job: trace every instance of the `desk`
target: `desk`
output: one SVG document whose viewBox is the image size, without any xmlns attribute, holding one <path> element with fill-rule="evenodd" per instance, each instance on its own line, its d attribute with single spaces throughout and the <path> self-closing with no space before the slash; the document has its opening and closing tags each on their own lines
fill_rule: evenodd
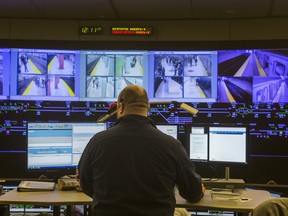
<svg viewBox="0 0 288 216">
<path fill-rule="evenodd" d="M 53 191 L 39 192 L 19 192 L 18 193 L 16 189 L 13 189 L 0 197 L 0 204 L 22 204 L 27 205 L 29 204 L 36 205 L 53 206 L 53 215 L 56 216 L 60 216 L 60 206 L 63 205 L 69 206 L 74 205 L 91 205 L 92 203 L 92 198 L 88 197 L 88 196 L 81 192 L 73 191 L 58 191 L 57 189 Z"/>
<path fill-rule="evenodd" d="M 56 191 L 38 192 L 19 192 L 15 189 L 5 194 L 0 197 L 0 204 L 25 204 L 54 206 L 53 211 L 54 216 L 60 216 L 60 206 L 63 205 L 69 206 L 74 205 L 92 205 L 92 199 L 81 192 L 71 191 L 62 191 L 54 190 Z M 199 202 L 195 203 L 190 203 L 181 197 L 176 190 L 175 196 L 176 198 L 176 207 L 180 207 L 192 209 L 194 211 L 220 210 L 223 211 L 242 212 L 240 213 L 250 212 L 257 206 L 264 201 L 270 199 L 271 197 L 269 192 L 261 190 L 245 190 L 241 191 L 243 197 L 250 199 L 246 201 L 218 201 L 212 200 L 211 195 L 211 190 L 206 190 L 204 197 Z"/>
<path fill-rule="evenodd" d="M 217 200 L 213 200 L 211 197 L 211 190 L 206 190 L 204 196 L 199 202 L 195 203 L 190 203 L 179 195 L 177 191 L 176 192 L 175 197 L 176 195 L 176 206 L 179 207 L 188 208 L 193 210 L 194 211 L 205 211 L 210 210 L 229 211 L 237 213 L 246 213 L 250 212 L 257 206 L 264 201 L 270 199 L 271 197 L 269 192 L 262 190 L 239 190 L 243 197 L 248 198 L 248 200 L 238 201 Z"/>
</svg>

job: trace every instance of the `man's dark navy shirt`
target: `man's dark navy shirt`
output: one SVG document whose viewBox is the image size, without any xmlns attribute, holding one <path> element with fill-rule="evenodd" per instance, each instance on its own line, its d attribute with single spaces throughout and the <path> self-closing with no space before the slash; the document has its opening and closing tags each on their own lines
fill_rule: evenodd
<svg viewBox="0 0 288 216">
<path fill-rule="evenodd" d="M 179 141 L 155 128 L 155 124 L 147 117 L 139 115 L 125 115 L 117 120 L 115 126 L 99 133 L 95 134 L 86 147 L 79 162 L 79 174 L 81 187 L 84 193 L 93 198 L 93 216 L 133 215 L 158 216 L 173 216 L 175 205 L 174 189 L 177 184 L 180 195 L 184 198 L 192 202 L 198 202 L 203 196 L 201 184 L 201 178 L 195 171 L 195 167 L 190 161 L 180 141 Z"/>
</svg>

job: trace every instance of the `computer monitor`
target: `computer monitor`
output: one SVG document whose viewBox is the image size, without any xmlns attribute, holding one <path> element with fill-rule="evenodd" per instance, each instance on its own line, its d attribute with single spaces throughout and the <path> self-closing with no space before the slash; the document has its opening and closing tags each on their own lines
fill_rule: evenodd
<svg viewBox="0 0 288 216">
<path fill-rule="evenodd" d="M 228 165 L 235 164 L 247 164 L 248 148 L 248 134 L 249 134 L 247 126 L 231 125 L 192 125 L 191 128 L 189 147 L 190 159 L 194 161 L 203 162 L 216 163 L 220 163 Z"/>
<path fill-rule="evenodd" d="M 156 127 L 164 133 L 173 137 L 176 139 L 178 139 L 182 144 L 188 155 L 188 144 L 187 133 L 187 129 L 186 125 L 182 124 L 156 124 Z"/>
<path fill-rule="evenodd" d="M 168 125 L 157 125 L 156 127 L 161 131 L 164 133 L 173 137 L 176 139 L 178 138 L 178 134 L 177 136 L 178 132 L 177 125 L 170 125 L 166 124 Z"/>
<path fill-rule="evenodd" d="M 27 127 L 27 166 L 28 170 L 47 170 L 76 168 L 81 157 L 82 153 L 90 139 L 93 135 L 101 131 L 106 130 L 106 123 L 74 122 L 39 122 L 28 122 Z"/>
</svg>

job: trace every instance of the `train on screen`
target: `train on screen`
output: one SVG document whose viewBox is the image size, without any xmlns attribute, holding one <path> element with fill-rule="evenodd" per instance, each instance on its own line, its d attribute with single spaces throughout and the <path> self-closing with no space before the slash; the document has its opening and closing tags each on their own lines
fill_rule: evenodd
<svg viewBox="0 0 288 216">
<path fill-rule="evenodd" d="M 263 50 L 256 50 L 255 53 L 259 62 L 264 70 L 267 76 L 288 76 L 288 51 L 286 50 L 271 50 L 267 51 Z"/>
<path fill-rule="evenodd" d="M 254 52 L 260 64 L 265 72 L 266 76 L 258 77 L 254 77 L 253 82 L 253 102 L 270 102 L 274 103 L 281 102 L 288 102 L 287 96 L 288 76 L 288 54 L 287 50 L 258 50 Z"/>
</svg>

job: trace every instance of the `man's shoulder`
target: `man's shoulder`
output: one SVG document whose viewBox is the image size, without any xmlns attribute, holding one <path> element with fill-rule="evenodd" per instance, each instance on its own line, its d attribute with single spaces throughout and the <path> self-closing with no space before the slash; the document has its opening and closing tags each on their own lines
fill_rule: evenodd
<svg viewBox="0 0 288 216">
<path fill-rule="evenodd" d="M 108 129 L 98 132 L 97 133 L 93 135 L 92 139 L 99 139 L 99 138 L 107 136 L 111 128 L 108 128 Z"/>
<path fill-rule="evenodd" d="M 94 136 L 90 139 L 94 142 L 96 141 L 98 142 L 104 139 L 111 138 L 112 138 L 121 132 L 118 125 L 111 127 L 106 129 L 106 130 L 101 131 L 93 135 Z"/>
</svg>

